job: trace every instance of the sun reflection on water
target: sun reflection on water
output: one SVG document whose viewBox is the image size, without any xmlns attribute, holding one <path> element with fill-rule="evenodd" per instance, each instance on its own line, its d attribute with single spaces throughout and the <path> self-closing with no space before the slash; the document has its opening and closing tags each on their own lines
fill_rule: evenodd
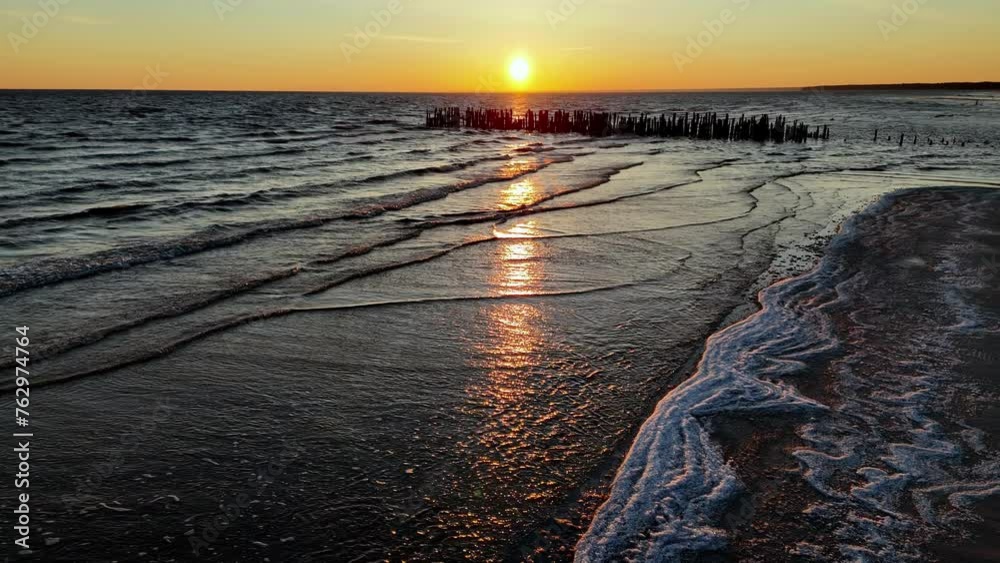
<svg viewBox="0 0 1000 563">
<path fill-rule="evenodd" d="M 467 340 L 467 365 L 478 372 L 466 388 L 465 414 L 475 419 L 475 428 L 457 449 L 466 453 L 467 472 L 455 486 L 472 496 L 467 510 L 451 515 L 451 524 L 468 536 L 481 542 L 514 529 L 526 514 L 540 513 L 561 501 L 566 493 L 567 472 L 581 451 L 564 433 L 566 428 L 572 428 L 577 412 L 567 407 L 576 401 L 568 358 L 576 356 L 571 346 L 559 339 L 552 304 L 517 298 L 539 294 L 546 275 L 547 241 L 529 238 L 536 226 L 530 221 L 499 231 L 491 249 L 489 281 L 491 296 L 514 298 L 483 301 Z"/>
<path fill-rule="evenodd" d="M 549 443 L 564 414 L 560 406 L 564 400 L 556 359 L 565 353 L 565 346 L 552 337 L 548 306 L 537 302 L 515 300 L 483 303 L 475 338 L 470 340 L 470 364 L 483 371 L 484 376 L 468 388 L 468 395 L 480 421 L 474 438 L 476 456 L 472 461 L 475 472 L 483 482 L 500 484 L 494 494 L 504 496 L 503 504 L 515 511 L 524 509 L 523 503 L 543 503 L 556 500 L 559 490 L 551 479 L 551 464 L 563 455 L 553 451 Z M 504 236 L 498 233 L 489 280 L 492 295 L 500 297 L 539 295 L 545 275 L 545 241 L 529 238 L 535 230 L 535 222 L 525 222 L 507 229 Z"/>
<path fill-rule="evenodd" d="M 496 259 L 495 268 L 489 279 L 489 285 L 494 296 L 528 296 L 540 293 L 544 264 L 539 255 L 540 243 L 532 239 L 500 238 L 499 253 Z"/>
<path fill-rule="evenodd" d="M 493 233 L 496 238 L 505 239 L 525 239 L 540 236 L 541 234 L 534 220 L 523 223 L 519 223 L 512 227 L 507 228 L 499 225 L 494 226 Z"/>
<path fill-rule="evenodd" d="M 537 198 L 538 191 L 532 180 L 529 178 L 508 185 L 500 194 L 500 200 L 498 204 L 499 209 L 504 211 L 516 209 L 524 207 L 534 203 Z"/>
<path fill-rule="evenodd" d="M 539 167 L 536 159 L 522 158 L 518 158 L 505 163 L 500 170 L 500 177 L 508 179 L 512 179 L 516 177 L 535 170 Z"/>
<path fill-rule="evenodd" d="M 533 490 L 536 483 L 517 479 L 517 474 L 526 471 L 538 471 L 546 462 L 546 453 L 540 442 L 540 425 L 557 417 L 558 409 L 547 394 L 548 381 L 545 374 L 545 367 L 555 351 L 545 329 L 547 319 L 542 309 L 530 303 L 500 303 L 487 306 L 483 309 L 486 335 L 475 346 L 474 365 L 485 370 L 485 378 L 469 389 L 470 398 L 478 405 L 481 413 L 481 425 L 476 434 L 478 457 L 474 462 L 477 471 L 491 475 L 485 482 L 503 482 L 522 487 L 517 494 L 544 495 L 544 491 Z"/>
</svg>

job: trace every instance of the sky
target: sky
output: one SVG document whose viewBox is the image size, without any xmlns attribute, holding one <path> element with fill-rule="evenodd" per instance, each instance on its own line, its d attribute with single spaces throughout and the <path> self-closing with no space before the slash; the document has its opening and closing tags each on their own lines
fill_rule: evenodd
<svg viewBox="0 0 1000 563">
<path fill-rule="evenodd" d="M 1000 11 L 993 0 L 241 0 L 0 0 L 0 88 L 97 88 L 120 89 L 453 92 L 661 90 L 792 87 L 825 84 L 968 81 L 1000 81 Z M 518 58 L 531 69 L 526 80 L 514 80 L 508 68 Z"/>
</svg>

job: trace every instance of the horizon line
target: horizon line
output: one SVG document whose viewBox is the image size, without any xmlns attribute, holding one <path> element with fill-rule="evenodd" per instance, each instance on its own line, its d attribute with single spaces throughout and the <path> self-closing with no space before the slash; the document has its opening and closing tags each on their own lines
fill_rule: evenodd
<svg viewBox="0 0 1000 563">
<path fill-rule="evenodd" d="M 362 94 L 433 95 L 476 95 L 485 96 L 492 95 L 579 94 L 632 94 L 671 93 L 754 92 L 804 91 L 821 89 L 848 90 L 905 89 L 909 86 L 919 90 L 934 87 L 945 90 L 949 86 L 979 86 L 987 90 L 1000 90 L 1000 81 L 951 81 L 949 82 L 913 82 L 866 84 L 851 84 L 767 87 L 762 86 L 717 88 L 661 89 L 583 90 L 534 90 L 530 91 L 500 90 L 491 92 L 457 91 L 358 90 L 251 90 L 229 89 L 153 89 L 131 88 L 20 88 L 0 87 L 0 91 L 11 92 L 132 92 L 139 91 L 151 93 L 157 92 L 168 93 L 241 93 Z"/>
</svg>

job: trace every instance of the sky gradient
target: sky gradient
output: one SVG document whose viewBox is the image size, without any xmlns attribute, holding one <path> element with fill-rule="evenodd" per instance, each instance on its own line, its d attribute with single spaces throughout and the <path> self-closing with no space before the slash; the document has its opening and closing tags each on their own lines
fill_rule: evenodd
<svg viewBox="0 0 1000 563">
<path fill-rule="evenodd" d="M 995 0 L 505 0 L 501 2 L 453 0 L 0 0 L 0 88 L 70 88 L 331 91 L 461 92 L 490 91 L 602 91 L 792 87 L 820 84 L 970 81 L 1000 80 L 1000 15 Z M 505 69 L 516 55 L 531 61 L 531 78 L 521 85 L 511 80 Z"/>
</svg>

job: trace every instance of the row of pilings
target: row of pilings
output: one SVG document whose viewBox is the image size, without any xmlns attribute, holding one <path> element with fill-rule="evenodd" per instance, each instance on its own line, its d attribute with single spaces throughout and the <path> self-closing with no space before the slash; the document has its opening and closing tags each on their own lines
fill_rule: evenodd
<svg viewBox="0 0 1000 563">
<path fill-rule="evenodd" d="M 925 144 L 931 146 L 938 144 L 945 146 L 956 146 L 965 147 L 968 144 L 975 146 L 974 140 L 962 139 L 953 136 L 950 140 L 946 137 L 941 137 L 939 142 L 932 137 L 923 137 L 918 134 L 912 134 L 909 138 L 904 132 L 898 136 L 898 146 L 902 147 L 906 144 L 911 144 L 911 138 L 913 146 Z M 876 129 L 874 136 L 873 142 L 879 143 L 884 139 L 894 143 L 897 138 L 890 134 L 880 136 L 880 130 Z M 991 141 L 987 140 L 982 142 L 982 146 L 989 146 Z"/>
<path fill-rule="evenodd" d="M 571 111 L 529 110 L 518 116 L 511 109 L 469 108 L 448 107 L 428 110 L 426 114 L 426 125 L 430 128 L 470 128 L 483 130 L 522 131 L 545 133 L 573 133 L 598 137 L 624 135 L 689 138 L 693 139 L 770 142 L 780 143 L 789 142 L 803 143 L 809 140 L 828 140 L 831 132 L 828 126 L 814 127 L 795 121 L 790 123 L 781 115 L 773 119 L 767 115 L 734 117 L 715 113 L 631 114 L 577 110 Z"/>
</svg>

